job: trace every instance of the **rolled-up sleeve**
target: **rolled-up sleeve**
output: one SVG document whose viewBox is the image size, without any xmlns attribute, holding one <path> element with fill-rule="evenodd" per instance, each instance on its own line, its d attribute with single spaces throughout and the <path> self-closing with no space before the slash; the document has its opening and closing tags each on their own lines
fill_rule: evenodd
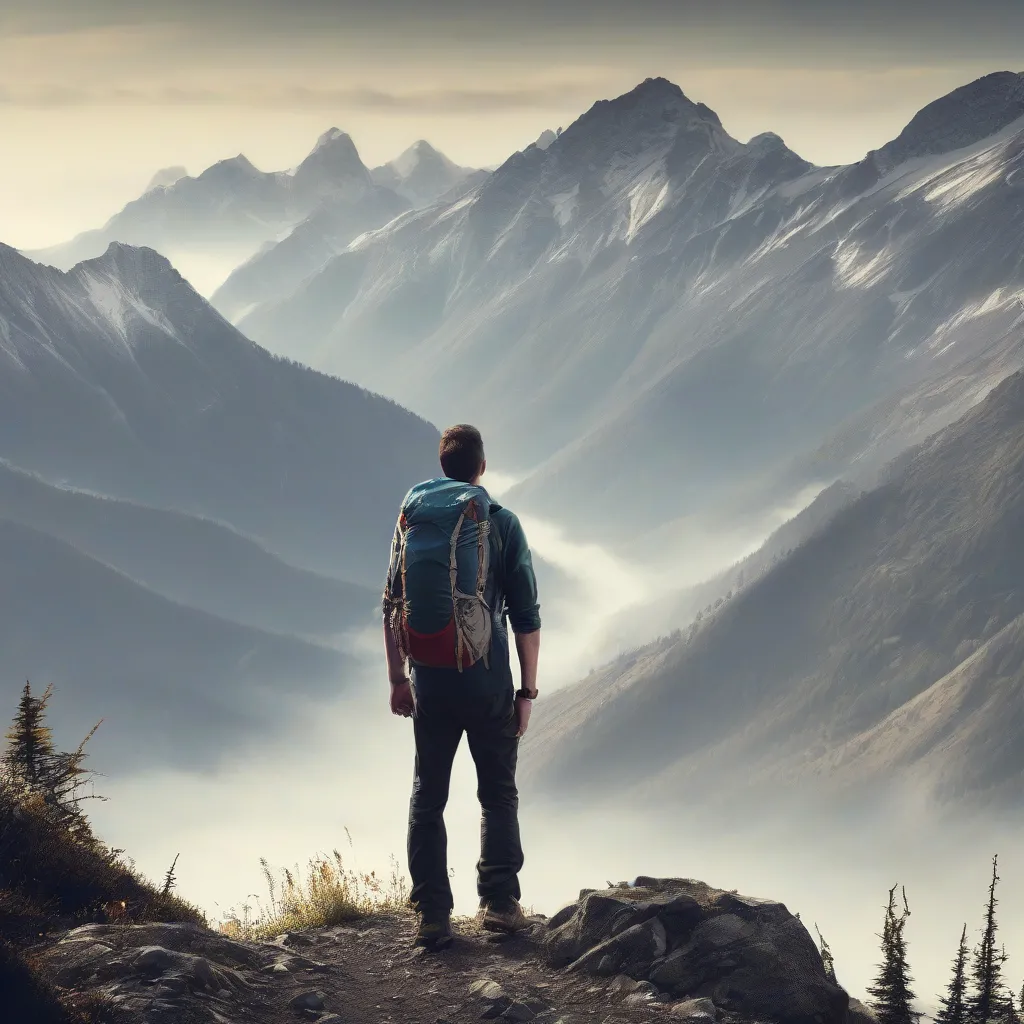
<svg viewBox="0 0 1024 1024">
<path fill-rule="evenodd" d="M 541 628 L 538 589 L 530 549 L 522 526 L 515 514 L 509 513 L 503 540 L 505 604 L 511 629 L 518 634 L 534 632 Z"/>
</svg>

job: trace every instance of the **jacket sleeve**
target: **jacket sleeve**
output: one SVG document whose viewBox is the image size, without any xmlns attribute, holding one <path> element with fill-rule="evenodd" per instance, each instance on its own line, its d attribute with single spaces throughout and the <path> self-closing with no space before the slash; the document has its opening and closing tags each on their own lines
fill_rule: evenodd
<svg viewBox="0 0 1024 1024">
<path fill-rule="evenodd" d="M 507 525 L 503 533 L 503 547 L 505 606 L 513 633 L 529 633 L 541 629 L 537 583 L 530 551 L 524 531 L 517 517 L 509 512 Z"/>
</svg>

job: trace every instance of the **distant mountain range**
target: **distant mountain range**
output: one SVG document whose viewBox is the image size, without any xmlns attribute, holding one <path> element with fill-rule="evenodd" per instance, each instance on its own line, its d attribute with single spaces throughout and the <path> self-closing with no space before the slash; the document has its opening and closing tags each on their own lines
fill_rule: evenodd
<svg viewBox="0 0 1024 1024">
<path fill-rule="evenodd" d="M 678 633 L 608 665 L 580 684 L 554 696 L 524 749 L 524 772 L 551 793 L 581 797 L 616 794 L 660 804 L 698 800 L 700 792 L 757 802 L 786 787 L 811 784 L 835 796 L 877 795 L 898 781 L 909 784 L 917 797 L 977 806 L 1017 803 L 1024 756 L 1019 740 L 1024 724 L 1024 458 L 1024 373 L 1016 373 L 966 416 L 890 465 L 879 486 L 846 503 L 792 551 L 742 585 L 710 614 Z"/>
<path fill-rule="evenodd" d="M 770 133 L 742 143 L 729 136 L 716 114 L 662 79 L 651 79 L 619 99 L 600 102 L 557 136 L 514 155 L 475 188 L 451 203 L 411 212 L 353 242 L 287 297 L 259 304 L 238 321 L 242 331 L 271 348 L 385 392 L 434 419 L 470 419 L 486 431 L 495 462 L 527 474 L 508 502 L 556 520 L 564 509 L 589 509 L 575 524 L 584 535 L 621 542 L 673 520 L 696 516 L 717 524 L 722 510 L 764 508 L 853 471 L 871 474 L 899 451 L 955 419 L 1024 361 L 1019 325 L 1024 322 L 1024 77 L 1000 72 L 958 90 L 921 111 L 897 139 L 852 166 L 815 168 Z M 637 502 L 656 476 L 658 499 Z"/>
<path fill-rule="evenodd" d="M 144 194 L 110 219 L 102 228 L 81 234 L 68 243 L 26 254 L 35 260 L 68 269 L 80 262 L 100 256 L 112 242 L 155 248 L 170 259 L 190 277 L 193 268 L 204 277 L 194 282 L 198 288 L 205 285 L 210 266 L 219 263 L 228 269 L 213 278 L 223 282 L 232 268 L 283 239 L 286 258 L 272 265 L 279 269 L 291 258 L 298 264 L 284 268 L 290 288 L 300 283 L 306 262 L 314 270 L 361 232 L 378 227 L 411 206 L 424 205 L 457 187 L 464 179 L 478 180 L 479 172 L 457 167 L 423 141 L 392 162 L 371 172 L 362 161 L 350 136 L 334 127 L 322 135 L 309 155 L 292 171 L 261 172 L 242 154 L 220 161 L 193 178 L 181 166 L 158 171 Z M 228 299 L 239 286 L 236 281 L 226 292 Z M 300 226 L 298 239 L 289 238 L 295 227 Z"/>
<path fill-rule="evenodd" d="M 486 172 L 456 165 L 426 141 L 419 140 L 396 158 L 388 163 L 371 170 L 371 177 L 376 184 L 390 189 L 405 198 L 412 207 L 417 208 L 428 206 L 458 190 L 465 191 L 479 183 L 487 176 Z"/>
</svg>

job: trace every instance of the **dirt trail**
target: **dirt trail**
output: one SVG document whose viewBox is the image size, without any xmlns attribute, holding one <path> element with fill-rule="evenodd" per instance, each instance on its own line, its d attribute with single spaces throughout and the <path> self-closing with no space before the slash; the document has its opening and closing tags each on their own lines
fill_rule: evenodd
<svg viewBox="0 0 1024 1024">
<path fill-rule="evenodd" d="M 488 935 L 468 921 L 458 922 L 456 943 L 435 955 L 411 948 L 415 922 L 410 915 L 373 917 L 354 925 L 289 934 L 268 943 L 237 942 L 190 925 L 88 925 L 69 932 L 43 954 L 47 974 L 59 984 L 79 992 L 102 991 L 123 1010 L 126 1020 L 160 1024 L 291 1024 L 302 1019 L 330 1024 L 453 1024 L 490 1019 L 548 1024 L 627 1024 L 661 1018 L 673 1005 L 657 1001 L 652 987 L 625 978 L 603 979 L 549 968 L 543 961 L 538 940 L 544 924 L 514 937 Z"/>
</svg>

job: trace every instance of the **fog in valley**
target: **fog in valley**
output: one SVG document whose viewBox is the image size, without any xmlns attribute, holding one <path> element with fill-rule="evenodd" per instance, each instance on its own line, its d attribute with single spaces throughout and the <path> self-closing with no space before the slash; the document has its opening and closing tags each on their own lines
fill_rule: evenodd
<svg viewBox="0 0 1024 1024">
<path fill-rule="evenodd" d="M 992 853 L 1001 854 L 1001 935 L 1009 951 L 1024 947 L 1024 878 L 1015 869 L 1024 826 L 1019 813 L 940 813 L 897 776 L 877 806 L 841 806 L 793 789 L 756 813 L 716 800 L 714 792 L 664 792 L 664 810 L 638 810 L 613 799 L 551 800 L 534 784 L 521 787 L 522 827 L 528 860 L 522 877 L 525 903 L 550 916 L 583 889 L 646 874 L 700 878 L 715 886 L 783 900 L 813 931 L 816 922 L 834 951 L 840 981 L 859 996 L 873 980 L 886 891 L 897 882 L 906 885 L 913 913 L 908 930 L 912 966 L 924 1008 L 933 1012 L 963 922 L 972 936 L 979 929 Z M 343 649 L 359 659 L 358 668 L 338 684 L 352 695 L 324 698 L 295 712 L 286 693 L 279 697 L 288 726 L 257 742 L 228 741 L 217 766 L 201 774 L 158 769 L 124 774 L 104 754 L 104 725 L 93 742 L 93 766 L 107 776 L 97 780 L 95 789 L 110 799 L 90 809 L 102 835 L 129 853 L 145 873 L 159 878 L 177 853 L 180 890 L 218 921 L 232 912 L 258 914 L 268 903 L 260 857 L 274 869 L 307 868 L 309 858 L 339 850 L 348 866 L 388 876 L 395 856 L 404 872 L 406 815 L 412 776 L 411 724 L 390 715 L 379 629 L 369 627 L 344 638 Z M 694 584 L 748 552 L 747 546 L 728 551 L 705 536 L 681 547 L 678 572 L 626 563 L 595 544 L 580 545 L 566 539 L 572 528 L 527 518 L 525 523 L 539 566 L 544 618 L 542 687 L 547 698 L 620 650 L 654 638 L 657 606 L 670 596 L 669 583 Z M 446 820 L 456 913 L 475 913 L 479 819 L 473 763 L 464 742 L 457 758 Z M 515 479 L 488 470 L 489 484 L 497 498 Z M 794 505 L 764 517 L 761 541 L 783 514 L 800 510 Z M 1017 959 L 1011 956 L 1007 972 L 1014 978 Z M 547 708 L 542 700 L 535 711 L 538 722 Z"/>
</svg>

